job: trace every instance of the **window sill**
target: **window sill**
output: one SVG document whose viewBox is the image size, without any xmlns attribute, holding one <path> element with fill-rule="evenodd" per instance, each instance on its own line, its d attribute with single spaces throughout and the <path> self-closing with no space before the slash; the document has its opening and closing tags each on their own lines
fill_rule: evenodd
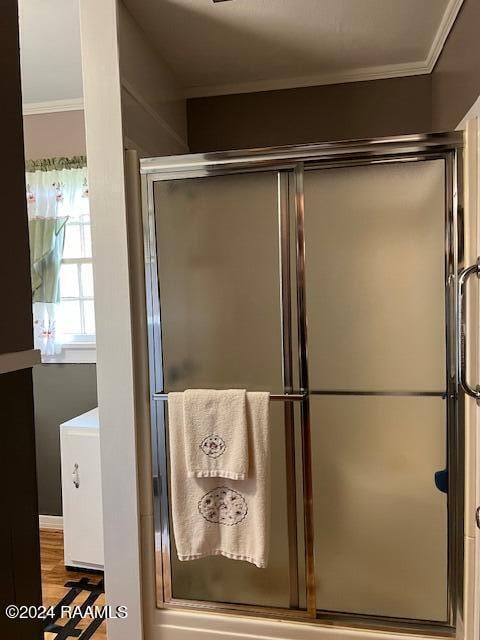
<svg viewBox="0 0 480 640">
<path fill-rule="evenodd" d="M 54 356 L 46 357 L 42 357 L 42 364 L 71 364 L 96 363 L 96 347 L 95 343 L 70 343 L 68 344 L 64 344 L 61 353 Z"/>
</svg>

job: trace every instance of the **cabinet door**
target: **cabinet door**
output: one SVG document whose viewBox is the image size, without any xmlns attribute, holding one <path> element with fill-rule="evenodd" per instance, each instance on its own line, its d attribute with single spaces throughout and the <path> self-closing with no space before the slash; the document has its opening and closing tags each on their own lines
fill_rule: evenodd
<svg viewBox="0 0 480 640">
<path fill-rule="evenodd" d="M 97 431 L 85 429 L 81 432 L 75 431 L 64 431 L 61 436 L 62 450 L 62 479 L 64 514 L 65 564 L 80 565 L 96 565 L 103 566 L 103 533 L 100 464 L 99 436 Z"/>
</svg>

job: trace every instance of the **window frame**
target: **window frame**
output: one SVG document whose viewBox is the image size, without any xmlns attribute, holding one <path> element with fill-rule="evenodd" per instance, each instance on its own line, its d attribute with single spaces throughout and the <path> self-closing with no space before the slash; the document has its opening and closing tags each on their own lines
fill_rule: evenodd
<svg viewBox="0 0 480 640">
<path fill-rule="evenodd" d="M 92 334 L 84 333 L 86 323 L 85 314 L 85 302 L 95 302 L 94 292 L 90 295 L 84 295 L 83 287 L 82 266 L 90 264 L 93 269 L 93 259 L 91 253 L 91 246 L 87 246 L 85 235 L 85 226 L 91 228 L 90 216 L 82 213 L 79 217 L 71 216 L 67 221 L 66 231 L 68 235 L 68 229 L 75 226 L 80 228 L 80 252 L 83 256 L 74 258 L 62 257 L 61 265 L 76 265 L 78 288 L 78 296 L 60 296 L 60 304 L 64 301 L 74 301 L 79 303 L 80 311 L 80 322 L 83 333 L 62 334 L 62 348 L 60 353 L 48 358 L 47 363 L 96 363 L 96 333 Z"/>
</svg>

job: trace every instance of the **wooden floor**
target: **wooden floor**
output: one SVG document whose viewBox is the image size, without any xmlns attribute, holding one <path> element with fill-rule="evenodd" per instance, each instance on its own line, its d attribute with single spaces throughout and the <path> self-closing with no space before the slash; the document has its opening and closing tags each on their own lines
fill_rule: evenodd
<svg viewBox="0 0 480 640">
<path fill-rule="evenodd" d="M 57 604 L 70 589 L 64 587 L 66 581 L 77 580 L 83 577 L 87 577 L 96 582 L 102 577 L 97 574 L 69 571 L 65 570 L 63 559 L 63 532 L 54 530 L 40 530 L 43 603 L 45 607 Z M 106 625 L 104 621 L 92 637 L 96 640 L 106 640 Z M 91 620 L 87 618 L 78 624 L 78 628 L 85 628 Z M 103 594 L 95 603 L 97 607 L 105 604 L 105 599 Z M 55 634 L 45 633 L 45 640 L 54 640 Z M 81 601 L 85 600 L 88 594 L 84 591 L 80 596 Z M 58 620 L 57 624 L 64 625 L 68 619 Z M 82 603 L 74 600 L 71 606 L 75 606 Z"/>
</svg>

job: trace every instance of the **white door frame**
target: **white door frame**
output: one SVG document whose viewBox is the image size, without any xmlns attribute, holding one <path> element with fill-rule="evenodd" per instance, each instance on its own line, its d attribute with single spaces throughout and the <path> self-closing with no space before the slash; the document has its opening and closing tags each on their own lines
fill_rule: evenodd
<svg viewBox="0 0 480 640">
<path fill-rule="evenodd" d="M 97 378 L 99 409 L 106 596 L 111 609 L 121 605 L 128 607 L 128 618 L 112 619 L 107 622 L 108 640 L 142 640 L 144 636 L 142 611 L 139 490 L 137 463 L 131 294 L 125 184 L 124 150 L 118 36 L 118 0 L 80 0 L 80 11 L 83 82 L 84 87 L 86 135 L 91 211 L 97 341 Z"/>
<path fill-rule="evenodd" d="M 464 580 L 465 610 L 463 636 L 467 640 L 479 640 L 480 633 L 480 531 L 476 523 L 476 509 L 480 502 L 480 440 L 477 436 L 478 426 L 480 422 L 480 409 L 472 398 L 468 398 L 466 407 L 465 460 L 465 571 Z M 465 264 L 472 264 L 480 254 L 480 224 L 479 219 L 480 210 L 480 96 L 456 128 L 465 132 L 465 202 L 468 245 Z M 478 293 L 472 287 L 469 291 L 467 314 L 467 330 L 469 358 L 474 365 L 469 373 L 472 384 L 480 383 L 480 346 L 479 342 L 480 324 L 480 306 Z"/>
</svg>

